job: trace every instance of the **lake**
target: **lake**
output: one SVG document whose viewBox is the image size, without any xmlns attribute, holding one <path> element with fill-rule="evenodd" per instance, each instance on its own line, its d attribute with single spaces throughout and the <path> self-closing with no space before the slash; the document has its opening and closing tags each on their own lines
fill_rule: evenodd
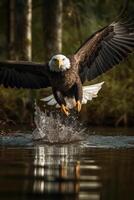
<svg viewBox="0 0 134 200">
<path fill-rule="evenodd" d="M 48 199 L 91 200 L 134 200 L 134 129 L 118 129 L 96 128 L 92 127 L 87 130 L 84 140 L 78 142 L 74 142 L 70 144 L 49 144 L 32 141 L 31 134 L 21 134 L 17 136 L 1 136 L 0 141 L 0 200 L 7 200 L 11 199 L 16 200 L 36 199 L 41 200 Z"/>
</svg>

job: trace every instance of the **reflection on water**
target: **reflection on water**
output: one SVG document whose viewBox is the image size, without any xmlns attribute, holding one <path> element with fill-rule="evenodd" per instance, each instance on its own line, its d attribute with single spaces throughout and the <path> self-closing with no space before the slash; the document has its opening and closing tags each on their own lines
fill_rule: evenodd
<svg viewBox="0 0 134 200">
<path fill-rule="evenodd" d="M 0 199 L 4 200 L 15 199 L 13 200 L 24 199 L 56 199 L 91 200 L 98 200 L 102 199 L 107 200 L 111 199 L 126 200 L 134 199 L 133 189 L 134 181 L 134 175 L 133 171 L 134 163 L 134 149 L 116 150 L 118 149 L 100 149 L 80 147 L 79 145 L 49 146 L 46 145 L 42 146 L 37 146 L 33 148 L 0 148 Z"/>
<path fill-rule="evenodd" d="M 58 193 L 59 192 L 65 194 L 63 193 L 68 193 L 73 192 L 78 190 L 77 181 L 79 179 L 80 175 L 80 163 L 76 160 L 74 164 L 73 161 L 73 156 L 77 153 L 77 149 L 75 148 L 69 147 L 71 148 L 63 147 L 60 148 L 52 147 L 47 148 L 43 147 L 38 147 L 36 150 L 34 164 L 35 168 L 34 173 L 35 177 L 42 177 L 42 179 L 41 180 L 37 180 L 34 182 L 33 189 L 36 192 L 42 193 L 45 192 L 49 193 L 50 192 L 54 192 Z M 44 177 L 46 177 L 46 182 L 44 182 Z M 69 155 L 71 152 L 71 158 Z M 53 154 L 54 155 L 56 156 L 54 158 Z"/>
<path fill-rule="evenodd" d="M 96 172 L 101 170 L 101 168 L 92 157 L 91 159 L 84 161 L 81 160 L 80 149 L 78 146 L 64 146 L 60 147 L 52 146 L 39 146 L 33 149 L 7 149 L 6 151 L 1 149 L 1 159 L 0 174 L 2 179 L 0 181 L 0 192 L 3 199 L 8 199 L 6 192 L 11 193 L 10 198 L 17 198 L 17 194 L 25 195 L 25 199 L 30 195 L 34 199 L 38 198 L 39 199 L 44 197 L 51 198 L 57 196 L 62 197 L 66 199 L 100 199 L 100 193 L 101 183 L 98 176 Z"/>
<path fill-rule="evenodd" d="M 98 177 L 90 174 L 85 176 L 81 176 L 80 171 L 82 170 L 86 170 L 95 171 L 100 169 L 100 167 L 96 164 L 94 160 L 90 160 L 86 166 L 85 165 L 80 163 L 78 154 L 79 156 L 78 148 L 73 146 L 68 147 L 66 146 L 60 148 L 52 147 L 46 147 L 46 148 L 42 146 L 43 147 L 38 147 L 36 150 L 34 164 L 35 167 L 34 172 L 34 176 L 39 178 L 40 176 L 40 179 L 35 180 L 34 184 L 33 185 L 33 191 L 37 193 L 60 193 L 60 195 L 69 195 L 73 196 L 74 199 L 93 199 L 94 195 L 94 199 L 98 199 L 99 195 L 95 192 L 90 192 L 90 190 L 94 190 L 100 187 L 101 185 L 98 181 Z"/>
</svg>

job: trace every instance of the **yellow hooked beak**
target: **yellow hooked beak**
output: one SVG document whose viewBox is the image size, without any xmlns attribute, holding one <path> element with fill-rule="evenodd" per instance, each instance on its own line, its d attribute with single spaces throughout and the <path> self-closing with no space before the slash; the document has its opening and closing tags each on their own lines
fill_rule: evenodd
<svg viewBox="0 0 134 200">
<path fill-rule="evenodd" d="M 63 66 L 63 61 L 60 59 L 56 59 L 55 62 L 56 66 L 60 68 L 61 68 L 62 64 Z"/>
</svg>

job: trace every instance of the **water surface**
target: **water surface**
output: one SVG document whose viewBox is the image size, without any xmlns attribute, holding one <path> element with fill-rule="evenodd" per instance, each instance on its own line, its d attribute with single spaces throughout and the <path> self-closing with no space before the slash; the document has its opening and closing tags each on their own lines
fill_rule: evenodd
<svg viewBox="0 0 134 200">
<path fill-rule="evenodd" d="M 60 144 L 52 145 L 36 143 L 29 134 L 25 135 L 21 134 L 16 137 L 2 137 L 0 141 L 1 142 L 0 153 L 0 199 L 4 200 L 15 199 L 13 200 L 24 199 L 43 199 L 68 199 L 77 200 L 81 199 L 94 200 L 134 200 L 134 142 L 133 129 L 129 130 L 113 129 L 111 131 L 107 129 L 99 129 L 91 128 L 84 141 L 63 145 Z"/>
</svg>

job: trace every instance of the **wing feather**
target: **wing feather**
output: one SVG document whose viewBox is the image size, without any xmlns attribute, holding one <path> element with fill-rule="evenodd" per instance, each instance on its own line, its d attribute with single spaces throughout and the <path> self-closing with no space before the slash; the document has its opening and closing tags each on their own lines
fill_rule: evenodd
<svg viewBox="0 0 134 200">
<path fill-rule="evenodd" d="M 48 68 L 47 63 L 45 66 L 45 64 L 29 62 L 19 61 L 20 62 L 12 61 L 6 61 L 4 62 L 0 62 L 0 85 L 4 85 L 2 86 L 7 87 L 15 88 L 14 87 L 19 88 L 38 89 L 47 87 L 52 85 L 50 84 L 47 72 Z"/>
<path fill-rule="evenodd" d="M 91 80 L 95 78 L 105 72 L 111 68 L 115 65 L 118 64 L 128 56 L 128 54 L 134 51 L 134 20 L 127 20 L 121 19 L 117 21 L 116 21 L 96 32 L 81 45 L 81 46 L 76 52 L 73 57 L 75 61 L 75 66 L 79 71 L 80 76 L 81 78 L 82 83 L 83 82 L 87 80 Z"/>
</svg>

